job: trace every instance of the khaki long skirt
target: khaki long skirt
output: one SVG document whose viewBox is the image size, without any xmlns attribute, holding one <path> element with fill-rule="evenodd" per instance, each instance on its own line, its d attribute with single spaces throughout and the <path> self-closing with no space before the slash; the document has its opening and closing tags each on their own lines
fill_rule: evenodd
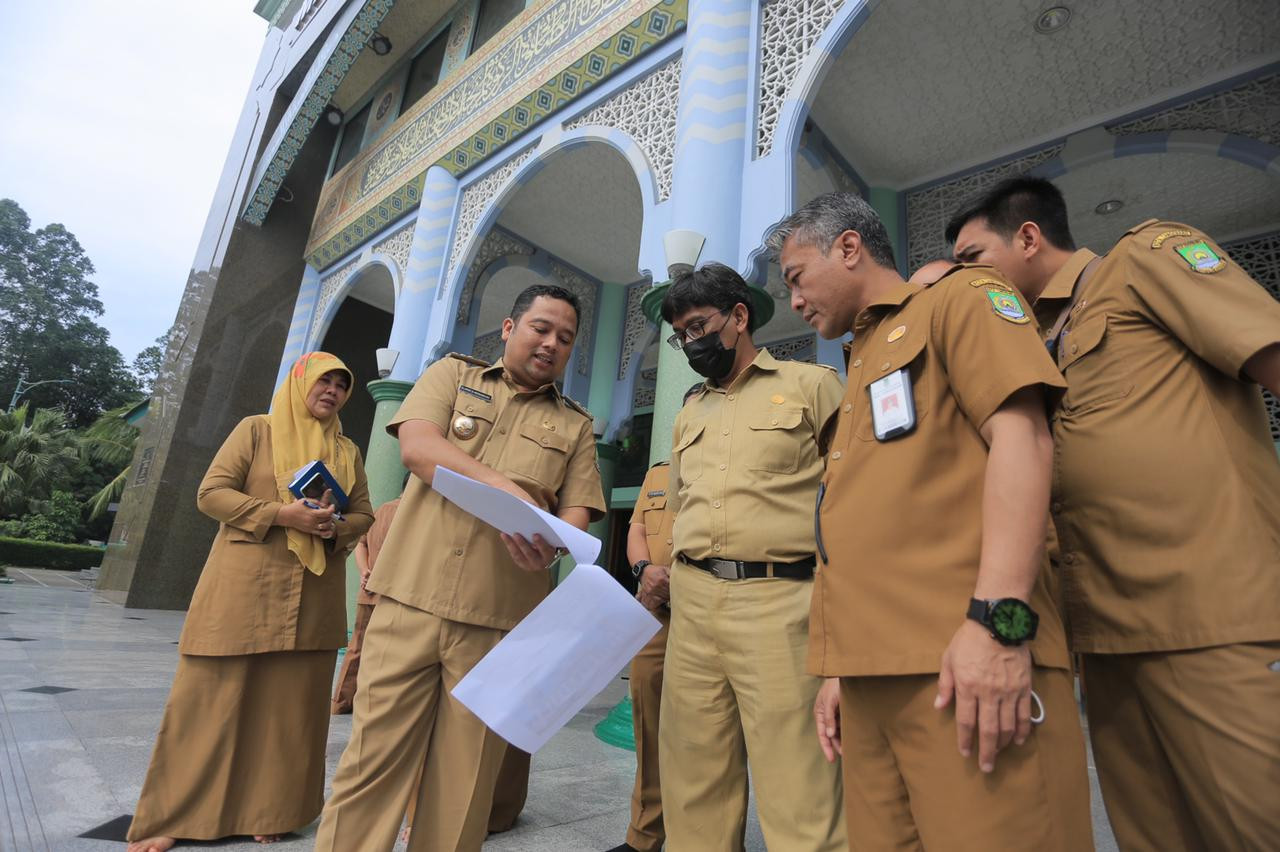
<svg viewBox="0 0 1280 852">
<path fill-rule="evenodd" d="M 225 657 L 182 655 L 178 667 L 128 838 L 132 841 L 158 836 L 207 841 L 232 835 L 281 834 L 306 826 L 320 814 L 323 803 L 326 746 L 329 718 L 329 698 L 337 650 L 277 652 Z"/>
</svg>

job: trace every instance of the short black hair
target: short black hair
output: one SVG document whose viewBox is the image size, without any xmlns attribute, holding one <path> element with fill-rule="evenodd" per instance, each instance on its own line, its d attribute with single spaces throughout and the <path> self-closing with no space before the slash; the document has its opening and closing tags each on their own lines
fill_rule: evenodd
<svg viewBox="0 0 1280 852">
<path fill-rule="evenodd" d="M 663 320 L 670 323 L 678 316 L 693 308 L 709 306 L 728 313 L 738 303 L 745 304 L 748 314 L 748 331 L 755 330 L 755 312 L 748 284 L 734 269 L 717 262 L 709 262 L 696 269 L 677 276 L 663 297 L 661 312 Z"/>
<path fill-rule="evenodd" d="M 575 310 L 575 325 L 580 325 L 581 317 L 581 310 L 577 296 L 565 288 L 559 286 L 538 284 L 529 286 L 519 293 L 514 303 L 509 316 L 512 321 L 518 324 L 520 317 L 529 309 L 537 297 L 546 297 L 566 302 Z"/>
<path fill-rule="evenodd" d="M 962 227 L 973 219 L 984 219 L 988 228 L 1008 242 L 1024 222 L 1034 222 L 1049 243 L 1060 250 L 1074 251 L 1076 246 L 1070 231 L 1066 205 L 1062 192 L 1047 179 L 1025 175 L 1006 179 L 972 199 L 958 210 L 947 223 L 945 233 L 946 242 L 954 244 Z"/>
<path fill-rule="evenodd" d="M 814 245 L 823 253 L 829 252 L 836 239 L 846 231 L 856 231 L 860 236 L 865 250 L 876 264 L 887 269 L 897 269 L 892 243 L 882 220 L 869 203 L 856 194 L 844 192 L 831 192 L 816 197 L 788 216 L 771 230 L 766 240 L 766 246 L 773 260 L 780 260 L 783 243 L 794 237 L 794 245 Z"/>
</svg>

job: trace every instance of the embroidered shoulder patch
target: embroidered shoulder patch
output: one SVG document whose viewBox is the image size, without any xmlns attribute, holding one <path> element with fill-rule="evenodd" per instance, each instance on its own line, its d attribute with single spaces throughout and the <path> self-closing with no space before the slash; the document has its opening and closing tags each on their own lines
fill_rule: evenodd
<svg viewBox="0 0 1280 852">
<path fill-rule="evenodd" d="M 987 277 L 980 277 L 969 282 L 971 286 L 975 288 L 983 286 L 998 289 L 1007 292 L 1011 292 L 1011 286 L 1005 282 L 998 279 Z"/>
<path fill-rule="evenodd" d="M 986 292 L 995 313 L 1002 318 L 1012 323 L 1021 324 L 1029 323 L 1029 319 L 1016 295 L 1004 290 L 989 288 Z"/>
<path fill-rule="evenodd" d="M 1226 260 L 1220 257 L 1204 240 L 1200 240 L 1180 245 L 1175 247 L 1176 252 L 1186 261 L 1193 270 L 1199 273 L 1217 273 L 1226 267 Z"/>
<path fill-rule="evenodd" d="M 1174 229 L 1165 231 L 1156 236 L 1151 244 L 1151 249 L 1158 249 L 1169 239 L 1175 237 L 1188 237 L 1193 236 L 1191 231 L 1184 229 Z"/>
</svg>

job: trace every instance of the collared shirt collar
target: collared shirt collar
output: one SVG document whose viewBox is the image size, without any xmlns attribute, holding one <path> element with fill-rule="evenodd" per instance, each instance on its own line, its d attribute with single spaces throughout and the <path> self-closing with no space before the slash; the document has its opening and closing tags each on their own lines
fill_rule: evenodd
<svg viewBox="0 0 1280 852">
<path fill-rule="evenodd" d="M 1067 261 L 1051 278 L 1038 297 L 1037 302 L 1044 300 L 1064 300 L 1070 298 L 1080 275 L 1084 269 L 1097 255 L 1088 249 L 1078 249 Z"/>
<path fill-rule="evenodd" d="M 728 386 L 715 384 L 709 379 L 704 382 L 704 390 L 726 393 L 729 386 L 742 382 L 747 374 L 753 370 L 760 370 L 772 372 L 779 369 L 780 362 L 770 354 L 767 348 L 761 347 L 754 358 Z"/>
<path fill-rule="evenodd" d="M 525 391 L 516 386 L 510 377 L 501 357 L 491 365 L 482 370 L 482 375 L 489 375 L 496 371 L 518 393 L 541 393 L 549 390 L 558 401 L 563 401 L 561 391 L 554 382 L 543 385 L 532 391 Z"/>
<path fill-rule="evenodd" d="M 854 328 L 854 333 L 874 321 L 876 317 L 881 311 L 875 310 L 881 308 L 900 308 L 915 295 L 926 289 L 925 287 L 905 281 L 901 281 L 891 287 L 867 304 L 855 319 Z"/>
</svg>

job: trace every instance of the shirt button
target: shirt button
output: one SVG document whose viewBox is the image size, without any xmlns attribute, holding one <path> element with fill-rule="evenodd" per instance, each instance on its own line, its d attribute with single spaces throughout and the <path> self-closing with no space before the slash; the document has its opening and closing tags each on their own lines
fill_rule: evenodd
<svg viewBox="0 0 1280 852">
<path fill-rule="evenodd" d="M 666 541 L 666 544 L 671 545 L 673 542 L 674 541 L 670 538 L 669 537 Z"/>
<path fill-rule="evenodd" d="M 726 470 L 727 466 L 726 464 L 722 463 L 719 465 L 719 469 L 722 471 Z"/>
<path fill-rule="evenodd" d="M 881 370 L 887 370 L 891 367 L 889 362 L 886 362 L 881 365 Z"/>
<path fill-rule="evenodd" d="M 717 509 L 721 507 L 721 501 L 717 501 L 719 500 L 713 502 L 713 508 L 717 508 Z"/>
<path fill-rule="evenodd" d="M 1071 353 L 1074 354 L 1078 352 L 1078 345 L 1074 344 L 1072 344 L 1070 348 Z"/>
<path fill-rule="evenodd" d="M 847 413 L 851 411 L 852 406 L 848 403 L 847 402 L 844 406 L 843 410 Z"/>
<path fill-rule="evenodd" d="M 718 552 L 722 549 L 720 544 L 716 544 L 712 547 L 714 551 Z"/>
<path fill-rule="evenodd" d="M 1053 502 L 1050 507 L 1052 513 L 1056 514 L 1061 512 L 1062 507 L 1060 502 Z"/>
<path fill-rule="evenodd" d="M 727 396 L 727 400 L 730 401 L 734 401 L 735 399 L 735 395 L 733 394 L 728 394 Z"/>
<path fill-rule="evenodd" d="M 454 550 L 454 554 L 457 556 L 462 556 L 464 552 L 462 548 L 458 548 Z"/>
<path fill-rule="evenodd" d="M 775 418 L 771 420 L 771 425 L 777 425 L 779 421 Z"/>
<path fill-rule="evenodd" d="M 468 405 L 465 409 L 469 412 L 474 412 L 475 408 L 473 405 Z"/>
<path fill-rule="evenodd" d="M 859 359 L 855 359 L 852 364 L 853 367 L 860 367 L 862 363 L 862 361 L 859 357 Z"/>
<path fill-rule="evenodd" d="M 722 430 L 722 435 L 726 436 L 730 434 L 730 430 L 726 428 Z"/>
<path fill-rule="evenodd" d="M 1063 555 L 1063 562 L 1067 564 L 1073 564 L 1075 561 L 1075 554 L 1068 553 Z"/>
<path fill-rule="evenodd" d="M 842 452 L 837 450 L 832 454 L 832 458 L 836 460 L 840 459 L 842 456 Z"/>
<path fill-rule="evenodd" d="M 499 427 L 498 431 L 502 434 L 506 434 L 506 430 L 505 426 L 501 426 L 503 427 Z"/>
</svg>

